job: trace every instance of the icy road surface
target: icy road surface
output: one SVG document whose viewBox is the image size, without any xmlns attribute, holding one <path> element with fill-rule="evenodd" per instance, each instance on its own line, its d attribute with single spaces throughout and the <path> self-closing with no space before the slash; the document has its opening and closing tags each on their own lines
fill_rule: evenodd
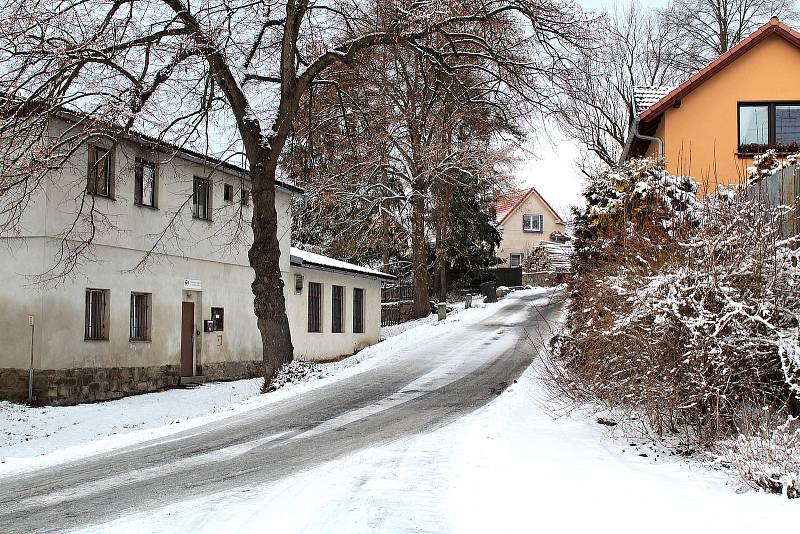
<svg viewBox="0 0 800 534">
<path fill-rule="evenodd" d="M 120 517 L 140 516 L 136 523 L 121 529 L 148 532 L 170 527 L 166 523 L 147 525 L 149 512 L 208 496 L 243 491 L 284 480 L 296 474 L 368 448 L 374 448 L 435 430 L 485 405 L 511 384 L 529 365 L 537 351 L 529 339 L 549 338 L 551 325 L 559 314 L 559 305 L 550 302 L 539 292 L 522 292 L 481 310 L 477 320 L 428 327 L 427 335 L 414 336 L 414 330 L 404 333 L 405 340 L 393 344 L 393 354 L 331 383 L 246 410 L 176 433 L 55 465 L 41 464 L 41 469 L 8 474 L 0 479 L 0 533 L 62 531 L 102 524 Z M 308 500 L 305 504 L 310 511 L 316 504 Z M 256 513 L 253 528 L 261 524 Z M 180 531 L 179 523 L 169 530 Z"/>
</svg>

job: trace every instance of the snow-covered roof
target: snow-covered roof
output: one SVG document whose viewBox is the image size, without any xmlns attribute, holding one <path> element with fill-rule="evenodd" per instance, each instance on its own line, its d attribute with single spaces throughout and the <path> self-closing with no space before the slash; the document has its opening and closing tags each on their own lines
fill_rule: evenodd
<svg viewBox="0 0 800 534">
<path fill-rule="evenodd" d="M 330 270 L 342 271 L 354 274 L 391 280 L 397 279 L 394 275 L 388 274 L 381 271 L 346 262 L 315 253 L 306 251 L 295 247 L 290 247 L 290 263 L 293 265 Z"/>
<path fill-rule="evenodd" d="M 636 107 L 636 112 L 638 115 L 660 100 L 675 88 L 671 86 L 634 86 L 634 99 Z"/>
</svg>

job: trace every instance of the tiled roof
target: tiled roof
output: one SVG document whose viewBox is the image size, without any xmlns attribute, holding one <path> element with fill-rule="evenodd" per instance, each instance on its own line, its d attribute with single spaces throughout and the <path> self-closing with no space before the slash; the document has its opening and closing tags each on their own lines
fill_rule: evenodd
<svg viewBox="0 0 800 534">
<path fill-rule="evenodd" d="M 771 35 L 776 35 L 800 49 L 800 34 L 774 17 L 753 33 L 710 63 L 704 68 L 661 98 L 640 114 L 640 119 L 645 122 L 654 120 L 673 104 L 720 70 Z"/>
<path fill-rule="evenodd" d="M 531 190 L 527 189 L 512 192 L 495 200 L 494 204 L 496 213 L 496 222 L 499 223 L 503 221 L 519 204 L 521 204 L 528 195 Z"/>
<path fill-rule="evenodd" d="M 641 113 L 657 102 L 672 91 L 675 88 L 671 86 L 634 86 L 634 98 L 637 115 Z"/>
</svg>

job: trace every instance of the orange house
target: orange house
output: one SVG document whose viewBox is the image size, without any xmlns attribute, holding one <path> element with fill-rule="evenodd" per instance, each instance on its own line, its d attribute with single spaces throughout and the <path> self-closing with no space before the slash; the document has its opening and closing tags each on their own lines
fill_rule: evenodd
<svg viewBox="0 0 800 534">
<path fill-rule="evenodd" d="M 663 155 L 669 172 L 676 175 L 689 175 L 699 182 L 702 191 L 713 192 L 718 184 L 742 183 L 755 155 L 773 147 L 781 155 L 797 152 L 800 144 L 800 34 L 774 17 L 755 32 L 686 81 L 674 88 L 639 87 L 634 91 L 638 116 L 631 128 L 622 158 Z"/>
</svg>

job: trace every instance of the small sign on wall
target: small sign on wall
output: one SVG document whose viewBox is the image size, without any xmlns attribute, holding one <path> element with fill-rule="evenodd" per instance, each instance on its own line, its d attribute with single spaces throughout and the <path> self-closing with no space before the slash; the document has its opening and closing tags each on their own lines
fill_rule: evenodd
<svg viewBox="0 0 800 534">
<path fill-rule="evenodd" d="M 200 280 L 192 279 L 184 279 L 184 290 L 191 290 L 196 291 L 202 289 L 202 284 Z"/>
</svg>

